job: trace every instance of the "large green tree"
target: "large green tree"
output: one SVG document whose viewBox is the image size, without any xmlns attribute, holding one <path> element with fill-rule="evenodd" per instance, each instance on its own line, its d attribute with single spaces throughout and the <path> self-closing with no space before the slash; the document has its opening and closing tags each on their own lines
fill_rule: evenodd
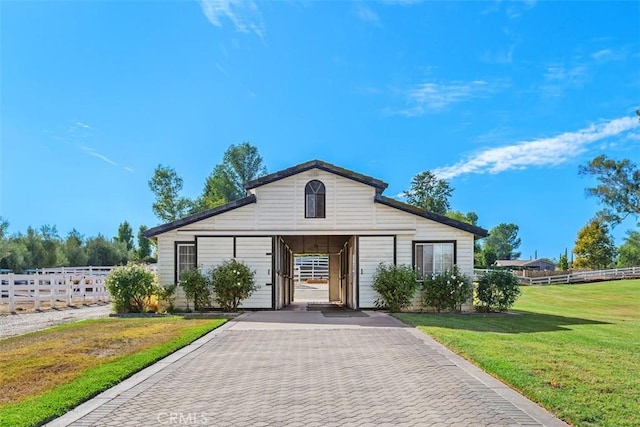
<svg viewBox="0 0 640 427">
<path fill-rule="evenodd" d="M 412 180 L 410 189 L 402 193 L 406 198 L 407 203 L 438 214 L 445 215 L 450 209 L 449 199 L 454 189 L 449 184 L 446 180 L 440 179 L 429 170 L 417 174 Z"/>
<path fill-rule="evenodd" d="M 203 193 L 197 203 L 199 209 L 206 209 L 215 207 L 237 199 L 243 197 L 246 193 L 246 186 L 248 182 L 267 174 L 267 170 L 259 153 L 256 147 L 247 142 L 236 145 L 231 145 L 224 153 L 222 163 L 216 166 L 205 182 Z"/>
<path fill-rule="evenodd" d="M 88 257 L 84 245 L 84 238 L 74 227 L 68 234 L 63 246 L 68 266 L 84 266 L 88 265 Z"/>
<path fill-rule="evenodd" d="M 124 243 L 126 246 L 128 251 L 134 250 L 133 230 L 129 223 L 126 220 L 119 225 L 117 237 L 115 239 L 120 242 Z"/>
<path fill-rule="evenodd" d="M 587 194 L 598 198 L 604 209 L 598 213 L 600 217 L 614 226 L 620 223 L 630 216 L 640 217 L 640 171 L 636 165 L 628 159 L 618 160 L 610 159 L 605 154 L 596 157 L 586 165 L 579 168 L 579 173 L 583 175 L 592 175 L 598 182 L 597 186 L 586 189 Z"/>
<path fill-rule="evenodd" d="M 588 225 L 579 230 L 573 251 L 577 255 L 572 267 L 580 269 L 601 269 L 609 267 L 613 263 L 616 253 L 616 248 L 610 235 L 607 223 L 598 217 L 589 221 Z"/>
<path fill-rule="evenodd" d="M 484 256 L 484 265 L 489 266 L 497 260 L 509 260 L 519 258 L 521 254 L 515 250 L 521 245 L 521 240 L 518 236 L 519 227 L 515 224 L 511 223 L 502 223 L 488 231 L 489 235 L 484 239 L 482 251 Z"/>
<path fill-rule="evenodd" d="M 144 234 L 149 228 L 145 225 L 140 225 L 137 236 L 138 248 L 136 254 L 138 259 L 143 260 L 149 259 L 151 256 L 151 240 L 144 236 Z"/>
<path fill-rule="evenodd" d="M 617 263 L 618 267 L 627 267 L 640 266 L 640 232 L 633 230 L 627 231 L 627 236 L 624 243 L 618 248 L 619 255 Z"/>
<path fill-rule="evenodd" d="M 123 265 L 128 262 L 128 252 L 125 243 L 115 240 L 107 240 L 101 233 L 96 236 L 87 240 L 86 247 L 89 265 L 94 266 L 108 266 Z"/>
<path fill-rule="evenodd" d="M 152 205 L 152 209 L 155 215 L 161 220 L 167 222 L 173 221 L 186 215 L 192 208 L 194 202 L 180 195 L 183 185 L 183 181 L 172 167 L 160 165 L 155 169 L 153 177 L 148 182 L 149 187 L 155 196 L 155 200 Z"/>
</svg>

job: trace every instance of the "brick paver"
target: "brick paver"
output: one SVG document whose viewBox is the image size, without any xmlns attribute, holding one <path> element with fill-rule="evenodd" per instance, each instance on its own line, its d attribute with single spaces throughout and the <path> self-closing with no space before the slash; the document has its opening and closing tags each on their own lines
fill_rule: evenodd
<svg viewBox="0 0 640 427">
<path fill-rule="evenodd" d="M 506 426 L 565 425 L 543 410 L 457 357 L 413 328 L 401 327 L 397 321 L 379 313 L 367 319 L 329 319 L 330 324 L 324 324 L 320 313 L 247 314 L 227 324 L 187 350 L 158 366 L 153 374 L 144 374 L 113 390 L 53 423 L 57 425 L 94 426 L 206 425 L 225 426 Z"/>
</svg>

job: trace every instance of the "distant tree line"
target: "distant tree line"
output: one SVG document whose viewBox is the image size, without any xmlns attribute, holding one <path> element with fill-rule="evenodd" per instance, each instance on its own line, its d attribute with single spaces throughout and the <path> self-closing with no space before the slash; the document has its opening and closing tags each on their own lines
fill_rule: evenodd
<svg viewBox="0 0 640 427">
<path fill-rule="evenodd" d="M 101 234 L 94 237 L 86 238 L 74 228 L 63 238 L 59 236 L 56 226 L 44 225 L 38 228 L 28 227 L 24 233 L 20 232 L 8 235 L 9 221 L 0 217 L 0 268 L 19 273 L 29 269 L 71 266 L 103 266 L 122 265 L 134 260 L 149 262 L 155 261 L 152 257 L 152 242 L 142 234 L 148 229 L 143 225 L 139 226 L 136 243 L 131 225 L 126 221 L 120 224 L 116 236 L 109 238 Z"/>
<path fill-rule="evenodd" d="M 454 190 L 448 181 L 439 178 L 433 173 L 427 170 L 416 175 L 411 181 L 410 189 L 403 193 L 408 204 L 473 225 L 478 227 L 478 215 L 474 212 L 465 213 L 451 209 L 449 200 Z M 475 255 L 474 264 L 478 267 L 489 267 L 497 260 L 517 259 L 521 254 L 517 250 L 521 243 L 518 233 L 519 229 L 518 225 L 511 223 L 501 223 L 490 230 L 488 236 L 482 240 L 481 244 L 476 241 L 474 251 Z"/>
</svg>

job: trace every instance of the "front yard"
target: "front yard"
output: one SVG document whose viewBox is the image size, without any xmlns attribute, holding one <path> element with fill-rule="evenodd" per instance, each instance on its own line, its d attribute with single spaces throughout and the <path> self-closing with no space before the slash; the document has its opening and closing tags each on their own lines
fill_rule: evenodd
<svg viewBox="0 0 640 427">
<path fill-rule="evenodd" d="M 39 425 L 66 412 L 77 405 L 116 384 L 138 371 L 191 342 L 224 323 L 225 319 L 209 319 L 187 320 L 175 317 L 165 318 L 114 318 L 84 321 L 55 327 L 47 330 L 0 340 L 0 426 L 16 426 Z"/>
<path fill-rule="evenodd" d="M 523 287 L 523 294 L 509 314 L 397 314 L 398 318 L 417 327 L 461 355 L 520 391 L 570 424 L 584 426 L 640 426 L 640 279 L 575 285 Z"/>
</svg>

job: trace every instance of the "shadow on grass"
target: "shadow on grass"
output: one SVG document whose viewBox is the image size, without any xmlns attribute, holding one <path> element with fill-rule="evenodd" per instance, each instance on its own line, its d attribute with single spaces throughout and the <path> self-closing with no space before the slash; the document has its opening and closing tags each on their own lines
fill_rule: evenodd
<svg viewBox="0 0 640 427">
<path fill-rule="evenodd" d="M 432 313 L 426 314 L 416 314 L 402 313 L 393 315 L 402 321 L 413 326 L 435 327 L 482 332 L 506 333 L 510 334 L 544 332 L 572 330 L 571 326 L 580 325 L 606 325 L 610 323 L 587 319 L 521 311 L 516 312 L 481 314 L 477 313 L 459 314 L 450 314 L 446 313 L 436 314 Z"/>
</svg>

